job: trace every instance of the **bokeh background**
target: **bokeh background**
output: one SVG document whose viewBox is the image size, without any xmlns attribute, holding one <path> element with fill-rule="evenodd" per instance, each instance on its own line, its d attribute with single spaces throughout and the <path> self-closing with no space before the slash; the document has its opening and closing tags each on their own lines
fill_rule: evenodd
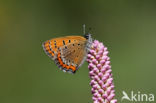
<svg viewBox="0 0 156 103">
<path fill-rule="evenodd" d="M 155 82 L 156 64 L 156 1 L 148 0 L 75 0 L 0 0 L 0 103 L 92 103 L 90 88 L 91 89 L 89 84 L 90 80 L 88 74 L 87 62 L 79 69 L 75 75 L 61 72 L 54 63 L 44 52 L 41 45 L 46 40 L 56 37 L 71 35 L 82 35 L 82 25 L 85 24 L 87 28 L 91 27 L 93 38 L 103 42 L 108 48 L 112 67 L 116 93 L 116 97 L 121 103 L 122 91 L 126 91 L 129 95 L 132 90 L 136 93 L 139 91 L 147 94 L 151 93 L 156 95 L 156 80 Z M 132 103 L 125 100 L 124 103 Z"/>
</svg>

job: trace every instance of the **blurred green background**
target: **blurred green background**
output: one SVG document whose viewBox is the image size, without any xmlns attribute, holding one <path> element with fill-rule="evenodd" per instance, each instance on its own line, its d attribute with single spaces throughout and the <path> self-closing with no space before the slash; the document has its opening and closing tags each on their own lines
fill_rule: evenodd
<svg viewBox="0 0 156 103">
<path fill-rule="evenodd" d="M 156 66 L 156 25 L 156 1 L 148 0 L 71 0 L 0 0 L 0 103 L 92 103 L 90 88 L 91 89 L 89 84 L 90 80 L 88 74 L 87 62 L 79 69 L 75 75 L 61 72 L 54 63 L 44 52 L 41 45 L 46 40 L 56 37 L 71 35 L 82 35 L 82 25 L 86 24 L 87 28 L 91 27 L 92 29 L 93 38 L 97 39 L 105 44 L 108 48 L 112 67 L 116 93 L 116 97 L 120 103 L 123 90 L 130 94 L 132 90 L 137 93 L 138 90 L 142 93 L 149 93 L 156 94 L 156 84 L 155 80 Z M 125 100 L 124 103 L 132 103 Z"/>
</svg>

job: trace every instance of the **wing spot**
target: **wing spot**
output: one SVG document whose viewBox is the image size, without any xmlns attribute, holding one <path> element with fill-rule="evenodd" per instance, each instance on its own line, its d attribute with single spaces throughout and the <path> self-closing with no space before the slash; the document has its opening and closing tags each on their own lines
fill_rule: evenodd
<svg viewBox="0 0 156 103">
<path fill-rule="evenodd" d="M 65 49 L 67 49 L 67 46 L 65 46 Z"/>
<path fill-rule="evenodd" d="M 74 44 L 73 45 L 74 47 Z"/>
<path fill-rule="evenodd" d="M 70 43 L 71 41 L 72 40 L 67 41 Z"/>
<path fill-rule="evenodd" d="M 65 41 L 63 39 L 63 45 L 65 45 Z"/>
<path fill-rule="evenodd" d="M 80 45 L 79 43 L 78 46 Z"/>
</svg>

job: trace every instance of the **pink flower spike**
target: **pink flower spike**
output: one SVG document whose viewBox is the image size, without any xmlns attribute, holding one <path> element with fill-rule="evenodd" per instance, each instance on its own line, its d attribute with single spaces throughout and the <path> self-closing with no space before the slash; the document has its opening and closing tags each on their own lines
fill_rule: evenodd
<svg viewBox="0 0 156 103">
<path fill-rule="evenodd" d="M 110 64 L 110 58 L 108 56 L 109 51 L 108 53 L 107 47 L 104 46 L 103 43 L 99 42 L 98 40 L 94 40 L 94 41 L 91 46 L 90 50 L 87 56 L 87 61 L 89 64 L 88 69 L 89 67 L 89 75 L 91 79 L 90 85 L 92 86 L 91 93 L 93 94 L 92 101 L 93 99 L 93 103 L 117 103 L 117 101 L 118 100 L 114 99 L 115 95 L 114 85 L 113 81 L 112 72 Z"/>
</svg>

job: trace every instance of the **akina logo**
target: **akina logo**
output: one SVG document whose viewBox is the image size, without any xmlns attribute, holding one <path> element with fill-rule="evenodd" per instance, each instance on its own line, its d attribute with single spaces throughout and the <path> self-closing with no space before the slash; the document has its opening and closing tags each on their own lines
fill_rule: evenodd
<svg viewBox="0 0 156 103">
<path fill-rule="evenodd" d="M 136 92 L 132 91 L 131 90 L 130 94 L 126 93 L 128 92 L 122 91 L 123 97 L 122 95 L 121 101 L 125 101 L 128 100 L 126 101 L 139 102 L 147 102 L 145 103 L 149 102 L 147 103 L 152 102 L 154 101 L 154 94 L 150 93 L 151 94 L 142 93 L 139 91 Z"/>
</svg>

